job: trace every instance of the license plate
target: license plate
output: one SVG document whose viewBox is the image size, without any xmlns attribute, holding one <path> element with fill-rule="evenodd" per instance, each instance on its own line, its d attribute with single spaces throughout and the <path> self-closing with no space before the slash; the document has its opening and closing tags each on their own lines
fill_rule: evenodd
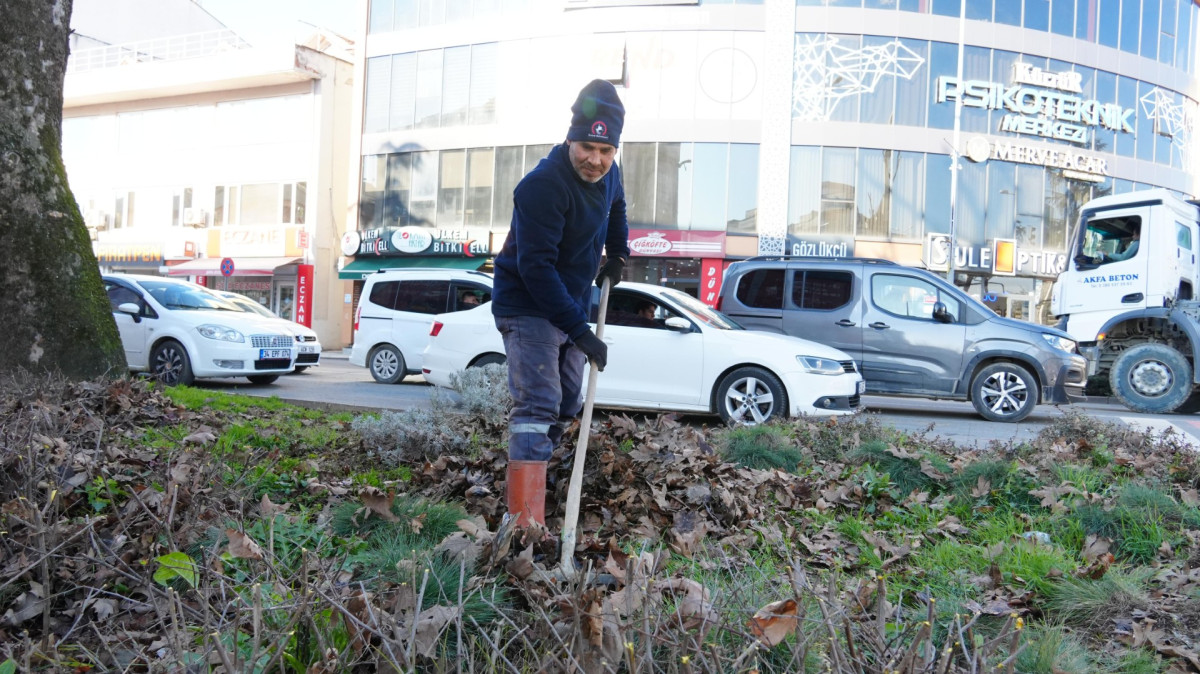
<svg viewBox="0 0 1200 674">
<path fill-rule="evenodd" d="M 291 353 L 290 349 L 260 349 L 260 354 L 259 359 L 291 359 Z"/>
<path fill-rule="evenodd" d="M 307 346 L 303 346 L 299 348 L 301 353 L 315 353 L 315 347 Z"/>
<path fill-rule="evenodd" d="M 865 381 L 861 380 L 857 382 L 857 393 L 861 395 L 861 394 L 865 393 Z"/>
</svg>

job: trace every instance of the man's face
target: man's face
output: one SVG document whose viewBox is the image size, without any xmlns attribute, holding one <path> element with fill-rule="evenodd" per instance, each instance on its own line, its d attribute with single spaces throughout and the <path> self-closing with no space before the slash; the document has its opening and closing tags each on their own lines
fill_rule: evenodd
<svg viewBox="0 0 1200 674">
<path fill-rule="evenodd" d="M 608 144 L 583 141 L 568 141 L 568 149 L 572 166 L 581 179 L 589 183 L 594 183 L 600 180 L 609 172 L 616 153 L 616 147 Z"/>
</svg>

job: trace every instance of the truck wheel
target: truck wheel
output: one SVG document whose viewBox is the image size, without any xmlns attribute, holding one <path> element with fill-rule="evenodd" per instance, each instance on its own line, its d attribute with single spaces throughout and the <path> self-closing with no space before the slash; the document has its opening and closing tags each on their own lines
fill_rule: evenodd
<svg viewBox="0 0 1200 674">
<path fill-rule="evenodd" d="M 971 382 L 971 399 L 976 411 L 987 420 L 999 422 L 1018 422 L 1027 417 L 1037 404 L 1039 397 L 1037 381 L 1030 372 L 1016 363 L 1000 362 L 988 366 L 979 371 Z"/>
<path fill-rule="evenodd" d="M 1175 349 L 1163 344 L 1149 343 L 1138 345 L 1124 351 L 1117 357 L 1110 372 L 1110 382 L 1113 394 L 1122 404 L 1134 411 L 1148 413 L 1169 413 L 1183 406 L 1192 393 L 1192 367 L 1184 356 Z"/>
<path fill-rule="evenodd" d="M 1175 414 L 1193 414 L 1200 411 L 1200 394 L 1192 394 L 1182 405 L 1175 410 Z"/>
</svg>

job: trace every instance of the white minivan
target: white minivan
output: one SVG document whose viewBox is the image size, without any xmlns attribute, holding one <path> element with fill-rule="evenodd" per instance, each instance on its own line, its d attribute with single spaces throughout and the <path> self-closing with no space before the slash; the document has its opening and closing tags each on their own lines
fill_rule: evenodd
<svg viewBox="0 0 1200 674">
<path fill-rule="evenodd" d="M 422 353 L 428 342 L 433 315 L 468 309 L 491 300 L 493 277 L 483 272 L 436 268 L 381 269 L 366 278 L 354 321 L 354 341 L 349 360 L 352 364 L 367 367 L 376 381 L 387 384 L 398 383 L 407 374 L 419 374 L 422 368 Z"/>
</svg>

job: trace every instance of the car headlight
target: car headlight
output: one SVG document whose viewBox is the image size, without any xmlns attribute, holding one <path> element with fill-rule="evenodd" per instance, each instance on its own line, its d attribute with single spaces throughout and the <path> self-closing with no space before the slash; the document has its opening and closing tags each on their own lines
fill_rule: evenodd
<svg viewBox="0 0 1200 674">
<path fill-rule="evenodd" d="M 1076 353 L 1076 342 L 1070 339 L 1047 333 L 1041 333 L 1042 336 L 1051 347 L 1070 353 Z"/>
<path fill-rule="evenodd" d="M 838 361 L 826 358 L 798 355 L 796 359 L 805 371 L 813 374 L 828 375 L 839 375 L 844 372 L 842 364 Z"/>
<path fill-rule="evenodd" d="M 242 333 L 234 329 L 225 326 L 213 324 L 197 325 L 196 331 L 202 336 L 210 339 L 233 342 L 244 342 L 245 339 Z"/>
</svg>

